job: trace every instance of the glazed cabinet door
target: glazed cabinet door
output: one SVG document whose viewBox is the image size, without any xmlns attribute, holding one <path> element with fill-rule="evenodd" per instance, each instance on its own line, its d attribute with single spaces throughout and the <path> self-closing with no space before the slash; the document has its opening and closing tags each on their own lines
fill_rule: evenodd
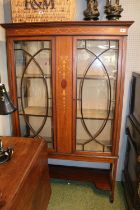
<svg viewBox="0 0 140 210">
<path fill-rule="evenodd" d="M 74 41 L 75 56 L 74 79 L 74 92 L 73 97 L 75 110 L 74 115 L 75 134 L 74 151 L 77 153 L 91 153 L 98 152 L 103 154 L 112 152 L 115 139 L 115 134 L 114 130 L 116 125 L 116 106 L 119 95 L 117 91 L 117 81 L 119 77 L 119 70 L 118 64 L 120 63 L 119 59 L 121 51 L 120 46 L 120 41 L 114 38 L 106 38 L 81 37 L 77 37 Z"/>
<path fill-rule="evenodd" d="M 55 78 L 54 65 L 54 56 L 53 58 L 54 52 L 55 40 L 49 37 L 44 40 L 34 40 L 30 39 L 26 40 L 27 39 L 21 40 L 21 39 L 13 41 L 14 51 L 14 61 L 15 65 L 14 66 L 16 93 L 18 112 L 19 135 L 26 137 L 42 137 L 46 139 L 48 143 L 48 147 L 52 150 L 56 149 L 55 148 L 54 133 L 55 126 L 54 125 L 55 99 L 55 95 L 54 82 L 53 78 Z"/>
</svg>

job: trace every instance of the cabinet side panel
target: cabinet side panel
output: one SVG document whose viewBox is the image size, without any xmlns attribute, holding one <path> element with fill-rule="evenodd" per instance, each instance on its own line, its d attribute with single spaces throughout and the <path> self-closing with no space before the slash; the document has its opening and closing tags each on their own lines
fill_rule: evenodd
<svg viewBox="0 0 140 210">
<path fill-rule="evenodd" d="M 61 36 L 63 37 L 57 37 L 56 44 L 56 95 L 56 103 L 57 111 L 56 109 L 57 125 L 57 152 L 62 153 L 70 153 L 72 149 L 72 98 L 72 37 L 67 37 Z"/>
<path fill-rule="evenodd" d="M 12 39 L 7 39 L 7 62 L 8 70 L 9 86 L 10 96 L 12 100 L 13 104 L 14 102 L 15 107 L 17 107 L 17 98 L 16 91 L 17 93 L 16 86 L 15 69 L 14 60 L 15 62 L 14 57 L 14 40 Z M 17 111 L 12 114 L 12 135 L 15 136 L 20 136 L 19 122 L 18 113 Z"/>
</svg>

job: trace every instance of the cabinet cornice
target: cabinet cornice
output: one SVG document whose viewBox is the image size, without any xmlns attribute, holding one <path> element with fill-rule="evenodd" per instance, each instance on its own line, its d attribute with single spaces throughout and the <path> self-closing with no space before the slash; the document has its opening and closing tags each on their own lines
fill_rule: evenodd
<svg viewBox="0 0 140 210">
<path fill-rule="evenodd" d="M 135 22 L 133 21 L 97 21 L 93 22 L 89 21 L 69 21 L 65 22 L 50 22 L 22 23 L 11 23 L 1 24 L 2 27 L 6 29 L 6 33 L 7 37 L 14 36 L 14 37 L 21 36 L 36 36 L 36 34 L 41 35 L 69 35 L 102 35 L 100 34 L 107 35 L 115 35 L 124 36 L 128 34 L 128 28 Z"/>
</svg>

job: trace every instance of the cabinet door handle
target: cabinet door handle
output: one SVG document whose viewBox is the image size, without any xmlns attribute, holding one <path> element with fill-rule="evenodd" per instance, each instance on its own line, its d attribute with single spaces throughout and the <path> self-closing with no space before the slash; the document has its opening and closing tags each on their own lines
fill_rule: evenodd
<svg viewBox="0 0 140 210">
<path fill-rule="evenodd" d="M 61 82 L 61 87 L 64 89 L 66 89 L 67 85 L 67 82 L 64 78 Z"/>
</svg>

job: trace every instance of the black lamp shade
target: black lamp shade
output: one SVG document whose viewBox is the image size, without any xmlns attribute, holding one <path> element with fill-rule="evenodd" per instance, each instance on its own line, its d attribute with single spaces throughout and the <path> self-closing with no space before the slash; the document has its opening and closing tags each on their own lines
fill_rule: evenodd
<svg viewBox="0 0 140 210">
<path fill-rule="evenodd" d="M 11 100 L 9 97 L 4 84 L 0 84 L 0 115 L 7 115 L 15 111 L 16 109 Z"/>
</svg>

